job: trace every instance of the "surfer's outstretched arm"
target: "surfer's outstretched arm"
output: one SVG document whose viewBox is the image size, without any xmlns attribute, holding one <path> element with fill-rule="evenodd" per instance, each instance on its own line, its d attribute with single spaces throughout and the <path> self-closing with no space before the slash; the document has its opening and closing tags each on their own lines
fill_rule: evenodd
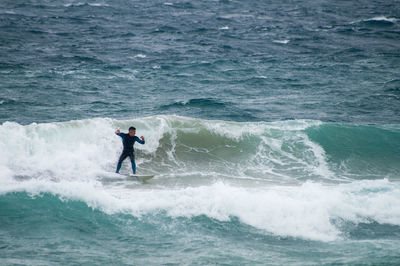
<svg viewBox="0 0 400 266">
<path fill-rule="evenodd" d="M 135 137 L 135 139 L 136 141 L 141 144 L 145 144 L 145 141 L 143 136 L 139 137 L 141 138 Z"/>
<path fill-rule="evenodd" d="M 120 133 L 120 131 L 118 128 L 115 132 L 115 134 L 121 137 L 122 137 L 122 134 L 124 133 Z"/>
</svg>

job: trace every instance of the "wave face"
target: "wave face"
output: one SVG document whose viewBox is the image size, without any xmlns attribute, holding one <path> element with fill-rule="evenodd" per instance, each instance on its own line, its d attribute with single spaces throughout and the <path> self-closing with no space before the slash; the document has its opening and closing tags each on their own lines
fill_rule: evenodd
<svg viewBox="0 0 400 266">
<path fill-rule="evenodd" d="M 364 126 L 336 124 L 305 120 L 264 123 L 214 121 L 175 116 L 153 116 L 144 118 L 124 121 L 101 118 L 55 123 L 23 125 L 7 122 L 0 126 L 0 194 L 6 198 L 16 192 L 34 196 L 53 195 L 63 200 L 83 202 L 89 207 L 111 215 L 130 215 L 137 218 L 160 214 L 165 219 L 192 219 L 198 217 L 229 223 L 238 222 L 274 236 L 323 241 L 336 241 L 349 238 L 371 238 L 362 226 L 387 226 L 398 231 L 400 227 L 400 211 L 399 158 L 400 128 L 396 126 Z M 115 165 L 122 146 L 120 138 L 113 133 L 116 128 L 126 129 L 132 125 L 136 126 L 138 135 L 146 136 L 146 145 L 135 145 L 139 173 L 152 173 L 157 176 L 148 184 L 127 181 L 114 174 Z M 130 173 L 129 164 L 126 160 L 121 171 L 125 173 Z"/>
<path fill-rule="evenodd" d="M 399 226 L 385 214 L 385 201 L 393 199 L 399 191 L 386 182 L 382 182 L 378 185 L 364 184 L 359 187 L 345 187 L 333 194 L 331 189 L 311 185 L 297 189 L 293 188 L 284 190 L 276 187 L 269 192 L 260 190 L 252 195 L 243 189 L 226 187 L 222 184 L 195 189 L 169 191 L 165 189 L 156 191 L 132 190 L 130 194 L 136 194 L 136 199 L 128 204 L 126 197 L 120 197 L 120 205 L 125 202 L 125 211 L 106 213 L 93 206 L 88 206 L 88 201 L 76 200 L 62 192 L 62 184 L 58 189 L 58 195 L 51 193 L 34 194 L 25 192 L 0 194 L 1 217 L 0 242 L 2 253 L 0 260 L 3 264 L 68 264 L 72 261 L 81 264 L 90 264 L 94 261 L 99 264 L 163 264 L 167 261 L 176 264 L 188 264 L 195 261 L 205 265 L 241 262 L 245 264 L 262 264 L 272 260 L 278 264 L 292 264 L 299 261 L 305 264 L 312 264 L 317 258 L 302 255 L 312 253 L 322 257 L 325 264 L 338 262 L 337 254 L 348 252 L 359 254 L 354 258 L 345 258 L 346 262 L 381 263 L 395 264 L 398 259 L 398 240 L 400 236 Z M 309 237 L 318 238 L 341 231 L 348 241 L 308 241 L 301 238 L 283 236 L 291 233 L 285 228 L 291 228 L 292 236 L 307 232 Z M 323 217 L 329 214 L 338 214 L 340 211 L 342 219 L 331 220 L 332 226 L 325 227 L 327 222 Z M 222 218 L 222 212 L 234 214 L 238 211 L 242 213 L 236 217 Z M 374 222 L 360 215 L 372 215 L 381 218 Z M 308 198 L 316 196 L 321 203 L 312 203 Z M 101 208 L 105 210 L 107 199 L 100 195 L 103 201 Z M 365 245 L 370 246 L 373 239 L 375 248 L 366 250 Z M 140 215 L 131 215 L 134 209 L 140 210 Z M 256 227 L 261 225 L 275 234 Z M 213 204 L 205 204 L 212 199 L 206 197 L 213 196 Z M 333 197 L 348 195 L 343 200 Z M 108 201 L 113 207 L 118 205 Z M 293 203 L 300 200 L 296 207 Z M 266 203 L 275 203 L 272 207 Z M 275 235 L 283 231 L 283 235 Z M 379 193 L 383 196 L 377 199 Z"/>
<path fill-rule="evenodd" d="M 141 119 L 123 121 L 101 118 L 55 123 L 20 125 L 16 123 L 7 122 L 0 126 L 1 140 L 1 158 L 0 165 L 4 176 L 22 178 L 26 177 L 47 178 L 57 180 L 91 180 L 102 173 L 113 172 L 122 145 L 120 139 L 113 133 L 116 128 L 126 129 L 131 125 L 138 127 L 138 134 L 146 137 L 147 145 L 136 144 L 138 171 L 150 172 L 160 176 L 180 176 L 184 179 L 206 180 L 210 178 L 224 180 L 255 180 L 274 184 L 295 183 L 300 184 L 305 181 L 332 182 L 387 178 L 391 180 L 398 180 L 400 173 L 400 161 L 400 126 L 372 126 L 326 123 L 310 120 L 295 120 L 280 122 L 233 122 L 204 120 L 175 116 L 154 116 Z M 123 170 L 129 172 L 128 163 Z"/>
</svg>

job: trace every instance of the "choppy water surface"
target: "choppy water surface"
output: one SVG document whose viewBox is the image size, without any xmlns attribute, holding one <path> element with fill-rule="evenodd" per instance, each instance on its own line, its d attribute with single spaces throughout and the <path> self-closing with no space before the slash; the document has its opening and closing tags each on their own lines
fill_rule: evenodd
<svg viewBox="0 0 400 266">
<path fill-rule="evenodd" d="M 25 1 L 21 3 L 13 1 L 2 1 L 1 5 L 0 98 L 2 109 L 0 121 L 15 121 L 25 123 L 45 121 L 61 121 L 91 117 L 112 117 L 121 119 L 164 113 L 179 113 L 187 116 L 239 121 L 270 121 L 290 119 L 314 119 L 328 121 L 375 123 L 399 123 L 399 54 L 400 10 L 398 1 L 188 1 L 117 1 Z"/>
</svg>

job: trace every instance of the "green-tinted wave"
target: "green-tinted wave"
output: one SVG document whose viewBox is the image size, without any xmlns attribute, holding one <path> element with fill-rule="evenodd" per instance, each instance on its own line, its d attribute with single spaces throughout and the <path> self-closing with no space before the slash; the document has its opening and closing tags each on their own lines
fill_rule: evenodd
<svg viewBox="0 0 400 266">
<path fill-rule="evenodd" d="M 337 170 L 339 174 L 344 174 L 361 178 L 391 177 L 390 178 L 400 179 L 400 130 L 398 126 L 378 126 L 356 125 L 330 124 L 324 124 L 317 127 L 309 127 L 306 131 L 311 140 L 321 146 L 324 150 L 328 161 L 332 168 Z"/>
</svg>

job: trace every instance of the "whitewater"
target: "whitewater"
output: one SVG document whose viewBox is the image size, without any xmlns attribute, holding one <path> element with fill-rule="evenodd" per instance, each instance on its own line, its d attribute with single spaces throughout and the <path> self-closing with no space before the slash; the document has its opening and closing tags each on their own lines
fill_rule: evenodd
<svg viewBox="0 0 400 266">
<path fill-rule="evenodd" d="M 64 202 L 77 201 L 109 215 L 123 214 L 138 218 L 150 215 L 162 214 L 173 219 L 205 216 L 212 220 L 227 222 L 237 219 L 241 223 L 256 228 L 269 235 L 327 242 L 348 240 L 355 226 L 372 224 L 400 226 L 400 193 L 398 151 L 389 149 L 400 142 L 400 129 L 396 126 L 354 126 L 324 123 L 320 121 L 303 120 L 276 122 L 234 122 L 205 120 L 169 115 L 162 115 L 130 120 L 99 118 L 63 122 L 22 125 L 8 121 L 0 126 L 1 141 L 0 146 L 0 193 L 3 198 L 16 193 L 25 193 L 34 199 L 46 195 L 52 195 Z M 138 173 L 155 174 L 155 178 L 147 183 L 126 180 L 113 173 L 122 144 L 113 131 L 117 128 L 126 129 L 131 125 L 135 125 L 139 135 L 145 135 L 147 144 L 136 146 Z M 369 169 L 363 166 L 376 162 L 374 157 L 382 147 L 365 147 L 360 151 L 354 150 L 358 146 L 346 146 L 346 140 L 360 136 L 372 143 L 377 134 L 388 137 L 386 154 L 392 155 L 382 166 Z M 340 144 L 322 142 L 319 138 L 334 139 L 337 126 L 349 131 Z M 130 173 L 129 163 L 125 163 L 121 171 Z M 340 145 L 342 149 L 341 159 L 334 151 Z M 352 150 L 357 162 L 346 152 Z"/>
</svg>

